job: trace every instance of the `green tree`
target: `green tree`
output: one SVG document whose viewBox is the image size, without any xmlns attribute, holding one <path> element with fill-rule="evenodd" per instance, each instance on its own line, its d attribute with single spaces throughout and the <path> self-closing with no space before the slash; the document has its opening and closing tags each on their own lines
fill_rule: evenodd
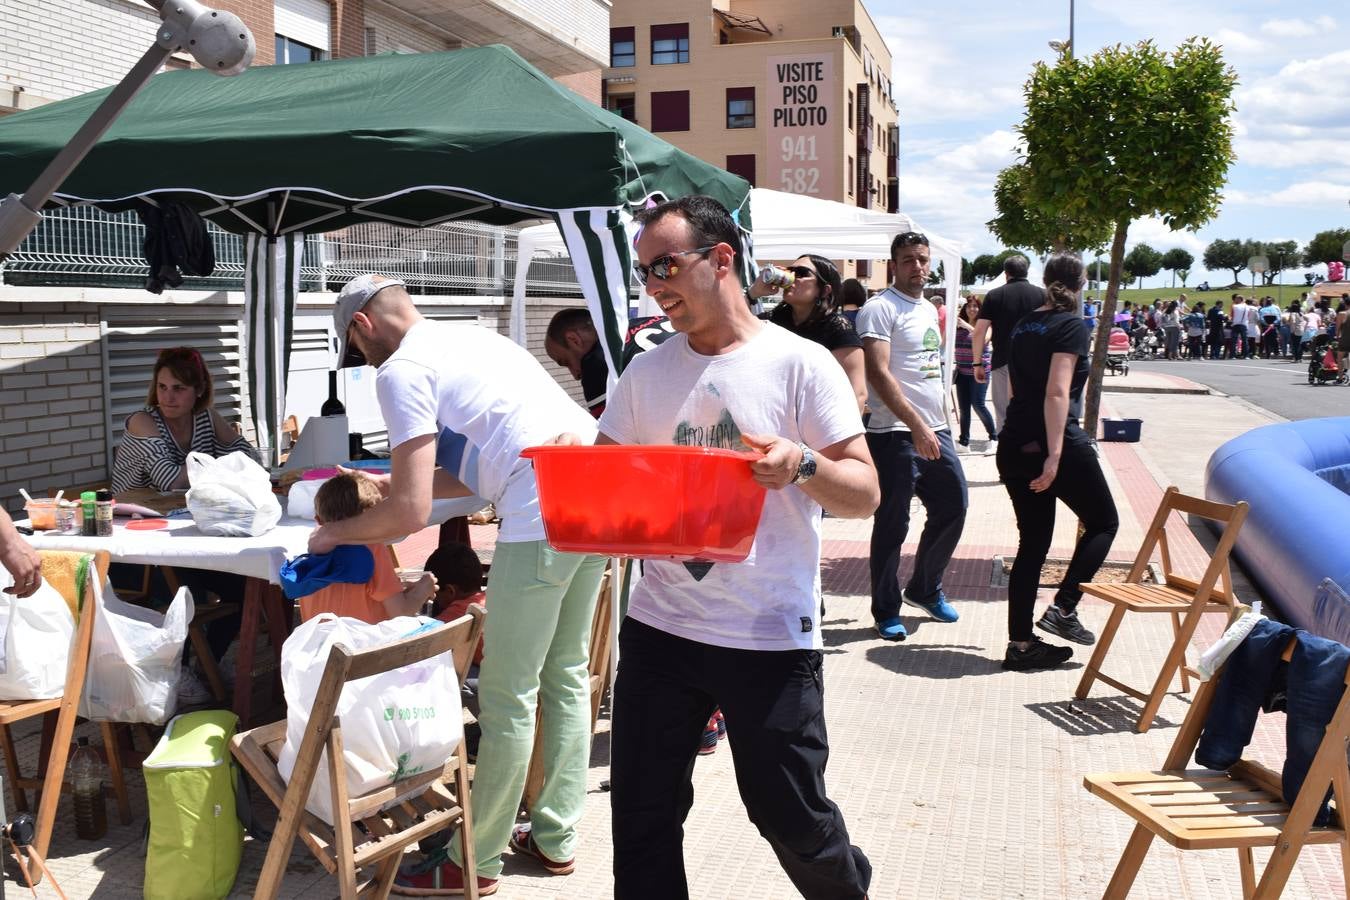
<svg viewBox="0 0 1350 900">
<path fill-rule="evenodd" d="M 1316 234 L 1306 246 L 1304 252 L 1304 263 L 1309 266 L 1341 260 L 1345 243 L 1350 240 L 1350 228 L 1325 230 Z"/>
<path fill-rule="evenodd" d="M 1275 282 L 1281 272 L 1302 267 L 1303 261 L 1303 255 L 1295 240 L 1282 241 L 1265 243 L 1262 251 L 1269 263 L 1268 271 L 1263 274 L 1263 282 L 1268 285 Z"/>
<path fill-rule="evenodd" d="M 1176 277 L 1179 279 L 1183 288 L 1186 286 L 1187 279 L 1190 273 L 1190 268 L 1180 269 L 1175 272 Z"/>
<path fill-rule="evenodd" d="M 1146 243 L 1139 243 L 1124 257 L 1124 266 L 1140 280 L 1140 287 L 1142 287 L 1144 278 L 1155 276 L 1162 269 L 1162 254 Z"/>
<path fill-rule="evenodd" d="M 1048 213 L 1029 202 L 1027 193 L 1030 168 L 1025 161 L 1003 169 L 997 177 L 994 192 L 998 217 L 986 223 L 989 230 L 1008 245 L 1027 248 L 1039 255 L 1068 250 L 1083 250 L 1106 244 L 1110 238 L 1110 227 L 1101 224 L 1075 222 L 1057 211 Z"/>
<path fill-rule="evenodd" d="M 1001 270 L 1001 263 L 996 263 L 996 257 L 992 254 L 981 254 L 975 258 L 972 264 L 972 273 L 983 282 L 988 280 Z"/>
<path fill-rule="evenodd" d="M 1203 254 L 1203 261 L 1206 268 L 1212 270 L 1230 269 L 1233 273 L 1233 283 L 1240 283 L 1240 274 L 1246 267 L 1250 257 L 1251 241 L 1216 239 L 1206 247 Z"/>
<path fill-rule="evenodd" d="M 1122 285 L 1128 288 L 1133 286 L 1136 276 L 1127 264 L 1120 271 L 1119 280 Z"/>
<path fill-rule="evenodd" d="M 1023 200 L 1029 207 L 1083 224 L 1112 228 L 1111 269 L 1100 319 L 1110 323 L 1115 312 L 1129 226 L 1135 219 L 1156 215 L 1173 230 L 1198 228 L 1216 216 L 1233 153 L 1231 120 L 1236 74 L 1225 64 L 1219 47 L 1202 38 L 1188 40 L 1169 55 L 1150 42 L 1104 48 L 1087 59 L 1060 58 L 1054 66 L 1037 63 L 1025 87 L 1026 115 L 1020 129 L 1028 169 Z M 1110 329 L 1097 329 L 1084 413 L 1084 428 L 1095 435 Z"/>
<path fill-rule="evenodd" d="M 1185 284 L 1185 280 L 1194 261 L 1194 256 L 1183 248 L 1174 248 L 1163 253 L 1160 263 L 1163 269 L 1173 272 L 1173 287 L 1175 287 L 1176 279 L 1180 275 L 1183 288 Z"/>
<path fill-rule="evenodd" d="M 976 277 L 972 261 L 963 257 L 962 260 L 961 277 L 960 282 L 962 286 L 969 286 L 974 284 Z"/>
</svg>

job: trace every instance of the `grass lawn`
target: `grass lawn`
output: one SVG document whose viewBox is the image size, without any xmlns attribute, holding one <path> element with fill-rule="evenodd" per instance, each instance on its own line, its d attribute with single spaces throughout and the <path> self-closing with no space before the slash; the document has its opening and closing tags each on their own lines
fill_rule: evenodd
<svg viewBox="0 0 1350 900">
<path fill-rule="evenodd" d="M 1299 299 L 1308 288 L 1301 284 L 1257 285 L 1254 290 L 1249 284 L 1240 290 L 1223 288 L 1207 291 L 1197 291 L 1192 287 L 1155 287 L 1120 289 L 1118 303 L 1126 302 L 1151 304 L 1156 298 L 1165 302 L 1178 298 L 1181 293 L 1186 293 L 1189 302 L 1202 301 L 1208 308 L 1216 298 L 1227 302 L 1233 293 L 1239 293 L 1244 297 L 1255 295 L 1258 300 L 1267 296 L 1275 297 L 1278 305 L 1284 307 L 1294 300 Z M 1098 290 L 1089 290 L 1087 294 L 1099 299 L 1105 295 L 1105 288 Z"/>
</svg>

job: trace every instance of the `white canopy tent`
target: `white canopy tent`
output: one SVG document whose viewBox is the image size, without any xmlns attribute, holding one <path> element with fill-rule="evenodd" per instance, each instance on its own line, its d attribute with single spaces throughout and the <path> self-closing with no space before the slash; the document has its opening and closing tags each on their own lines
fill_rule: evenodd
<svg viewBox="0 0 1350 900">
<path fill-rule="evenodd" d="M 843 203 L 757 188 L 752 190 L 749 199 L 754 227 L 751 237 L 754 256 L 765 259 L 794 259 L 809 252 L 831 259 L 890 259 L 890 243 L 896 234 L 907 231 L 922 231 L 929 239 L 935 269 L 940 261 L 946 273 L 961 273 L 960 246 L 918 226 L 907 214 L 878 212 Z M 531 262 L 536 255 L 567 253 L 565 241 L 554 222 L 523 229 L 520 233 L 510 327 L 510 338 L 523 345 L 525 341 L 526 280 Z M 946 307 L 948 312 L 944 345 L 944 396 L 950 393 L 960 278 L 948 277 L 946 288 Z M 645 315 L 659 312 L 643 292 L 638 306 Z"/>
</svg>

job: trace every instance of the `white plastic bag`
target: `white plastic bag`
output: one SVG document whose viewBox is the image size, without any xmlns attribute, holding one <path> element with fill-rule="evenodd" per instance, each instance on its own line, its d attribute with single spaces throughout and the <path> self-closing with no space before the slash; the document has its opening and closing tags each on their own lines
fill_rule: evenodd
<svg viewBox="0 0 1350 900">
<path fill-rule="evenodd" d="M 163 724 L 175 713 L 181 671 L 183 647 L 194 610 L 191 593 L 187 588 L 180 588 L 164 614 L 125 602 L 116 597 L 110 584 L 105 583 L 93 630 L 87 676 L 79 711 L 80 715 L 91 720 Z"/>
<path fill-rule="evenodd" d="M 3 637 L 6 666 L 0 677 L 0 700 L 48 699 L 61 696 L 64 690 L 70 651 L 76 627 L 68 605 L 58 590 L 44 581 L 37 591 L 29 597 L 17 599 L 11 594 L 0 593 L 0 603 L 8 612 L 8 620 Z M 13 577 L 0 567 L 0 587 L 12 587 Z"/>
<path fill-rule="evenodd" d="M 187 455 L 188 478 L 191 486 L 186 495 L 187 508 L 199 530 L 206 534 L 224 536 L 257 536 L 274 529 L 282 514 L 280 503 L 273 492 L 269 474 L 252 458 L 240 450 L 217 459 L 202 453 L 192 452 Z"/>
<path fill-rule="evenodd" d="M 450 651 L 402 668 L 346 683 L 335 711 L 342 724 L 345 769 L 349 794 L 355 796 L 444 764 L 451 757 L 464 734 L 459 688 Z M 300 625 L 284 643 L 281 662 L 283 687 L 287 706 L 286 742 L 278 756 L 278 769 L 283 779 L 289 782 L 332 645 L 341 643 L 354 653 L 404 638 L 426 627 L 443 627 L 441 623 L 422 617 L 401 617 L 374 624 L 324 613 Z M 308 811 L 332 825 L 331 791 L 325 750 L 305 805 Z"/>
</svg>

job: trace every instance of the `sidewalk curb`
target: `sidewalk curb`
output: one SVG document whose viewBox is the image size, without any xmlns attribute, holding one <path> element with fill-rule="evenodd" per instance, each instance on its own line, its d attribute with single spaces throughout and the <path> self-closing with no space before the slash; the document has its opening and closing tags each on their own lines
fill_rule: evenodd
<svg viewBox="0 0 1350 900">
<path fill-rule="evenodd" d="M 1103 383 L 1102 389 L 1103 393 L 1169 394 L 1194 395 L 1211 395 L 1215 393 L 1209 388 L 1203 386 L 1185 387 L 1142 386 L 1112 385 Z"/>
</svg>

